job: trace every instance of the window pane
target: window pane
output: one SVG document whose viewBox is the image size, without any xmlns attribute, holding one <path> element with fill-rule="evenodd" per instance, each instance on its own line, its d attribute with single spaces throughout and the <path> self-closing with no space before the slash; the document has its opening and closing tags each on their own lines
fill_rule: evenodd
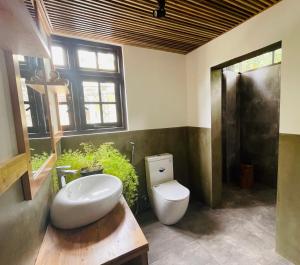
<svg viewBox="0 0 300 265">
<path fill-rule="evenodd" d="M 28 104 L 24 104 L 26 116 L 26 121 L 27 127 L 31 127 L 33 126 L 32 121 L 31 113 L 30 109 L 30 105 Z"/>
<path fill-rule="evenodd" d="M 60 123 L 63 127 L 64 126 L 70 125 L 70 122 L 68 110 L 68 106 L 65 104 L 60 104 L 59 107 L 59 113 Z"/>
<path fill-rule="evenodd" d="M 256 61 L 256 66 L 255 68 L 263 67 L 269 65 L 271 65 L 273 63 L 272 60 L 273 56 L 272 52 L 267 52 L 269 53 L 266 53 L 256 57 L 257 58 Z"/>
<path fill-rule="evenodd" d="M 116 105 L 114 104 L 104 104 L 102 105 L 103 113 L 103 117 L 104 123 L 115 123 L 117 122 L 117 118 Z"/>
<path fill-rule="evenodd" d="M 84 97 L 84 101 L 87 102 L 98 102 L 100 101 L 99 97 L 99 93 L 98 82 L 87 82 L 85 81 L 81 84 L 83 84 Z"/>
<path fill-rule="evenodd" d="M 65 66 L 64 49 L 62 47 L 58 46 L 52 46 L 51 48 L 52 58 L 53 64 L 56 66 Z"/>
<path fill-rule="evenodd" d="M 83 68 L 89 68 L 96 69 L 97 67 L 96 57 L 96 53 L 94 52 L 83 50 L 78 50 L 78 54 L 79 66 Z"/>
<path fill-rule="evenodd" d="M 282 49 L 278 49 L 274 51 L 274 63 L 278 63 L 282 61 Z"/>
<path fill-rule="evenodd" d="M 236 73 L 239 73 L 240 71 L 240 63 L 239 63 L 232 65 L 224 68 L 224 70 L 228 71 L 232 71 Z"/>
<path fill-rule="evenodd" d="M 116 101 L 115 94 L 115 84 L 113 83 L 102 83 L 100 84 L 101 92 L 101 101 L 104 102 L 114 102 Z"/>
<path fill-rule="evenodd" d="M 18 61 L 21 62 L 25 62 L 25 57 L 22 55 L 17 55 Z"/>
<path fill-rule="evenodd" d="M 99 104 L 85 104 L 86 124 L 97 124 L 101 123 L 100 106 Z"/>
<path fill-rule="evenodd" d="M 23 95 L 23 101 L 29 101 L 28 91 L 27 87 L 25 83 L 25 78 L 21 78 L 22 93 Z"/>
<path fill-rule="evenodd" d="M 273 57 L 272 52 L 268 52 L 268 53 L 263 54 L 247 60 L 242 62 L 241 63 L 241 72 L 243 72 L 256 69 L 262 67 L 273 64 L 272 59 Z"/>
<path fill-rule="evenodd" d="M 250 60 L 246 60 L 242 62 L 241 63 L 241 72 L 243 72 L 248 71 L 252 69 L 251 62 L 251 58 Z"/>
<path fill-rule="evenodd" d="M 104 70 L 109 70 L 114 71 L 115 69 L 115 58 L 114 54 L 108 53 L 102 53 L 98 52 L 98 63 L 99 69 Z"/>
<path fill-rule="evenodd" d="M 65 93 L 57 93 L 57 98 L 59 103 L 66 103 L 67 101 L 67 94 Z"/>
</svg>

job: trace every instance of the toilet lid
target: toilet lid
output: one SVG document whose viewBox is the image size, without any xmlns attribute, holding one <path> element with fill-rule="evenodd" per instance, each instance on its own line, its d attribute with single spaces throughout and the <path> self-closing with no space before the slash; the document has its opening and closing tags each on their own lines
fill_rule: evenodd
<svg viewBox="0 0 300 265">
<path fill-rule="evenodd" d="M 190 193 L 189 189 L 188 189 L 179 183 L 175 180 L 173 180 L 157 185 L 156 185 L 153 187 L 154 191 L 158 193 L 167 200 L 177 201 L 178 200 L 182 200 L 188 197 Z"/>
</svg>

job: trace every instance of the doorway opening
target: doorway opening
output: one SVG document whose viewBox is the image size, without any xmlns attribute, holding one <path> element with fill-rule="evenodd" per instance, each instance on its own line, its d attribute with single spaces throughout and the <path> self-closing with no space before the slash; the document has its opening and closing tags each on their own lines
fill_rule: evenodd
<svg viewBox="0 0 300 265">
<path fill-rule="evenodd" d="M 212 90 L 211 94 L 212 98 L 212 199 L 212 206 L 216 206 L 222 202 L 222 188 L 224 184 L 232 185 L 250 189 L 255 184 L 268 186 L 272 188 L 277 188 L 278 153 L 279 137 L 280 79 L 282 51 L 280 42 L 260 50 L 212 68 Z"/>
<path fill-rule="evenodd" d="M 281 61 L 281 48 L 274 50 L 236 64 L 222 69 L 222 151 L 223 165 L 222 169 L 223 182 L 230 183 L 239 183 L 240 187 L 249 188 L 256 182 L 264 184 L 274 188 L 278 187 L 277 186 L 278 154 L 279 130 L 280 79 Z"/>
</svg>

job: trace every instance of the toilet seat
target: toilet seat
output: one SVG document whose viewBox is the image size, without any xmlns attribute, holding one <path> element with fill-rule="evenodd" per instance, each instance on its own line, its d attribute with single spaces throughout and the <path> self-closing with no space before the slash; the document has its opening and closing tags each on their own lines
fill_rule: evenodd
<svg viewBox="0 0 300 265">
<path fill-rule="evenodd" d="M 170 154 L 160 154 L 162 155 L 151 156 L 145 158 L 146 173 L 147 187 L 149 198 L 151 205 L 156 215 L 160 222 L 166 225 L 171 225 L 177 223 L 184 215 L 188 207 L 189 201 L 190 193 L 189 189 L 182 185 L 174 179 L 173 164 L 173 156 Z"/>
<path fill-rule="evenodd" d="M 190 193 L 189 189 L 188 189 L 175 180 L 171 180 L 158 185 L 153 186 L 153 191 L 157 193 L 163 198 L 168 201 L 178 201 L 185 200 L 188 196 L 189 198 Z"/>
</svg>

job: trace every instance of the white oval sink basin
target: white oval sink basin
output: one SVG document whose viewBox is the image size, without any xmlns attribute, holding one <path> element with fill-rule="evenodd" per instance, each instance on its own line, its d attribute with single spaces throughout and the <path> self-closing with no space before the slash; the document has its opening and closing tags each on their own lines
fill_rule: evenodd
<svg viewBox="0 0 300 265">
<path fill-rule="evenodd" d="M 50 210 L 51 218 L 53 225 L 59 228 L 66 229 L 70 229 L 80 227 L 91 223 L 101 218 L 111 211 L 118 203 L 121 195 L 123 186 L 121 181 L 117 177 L 105 174 L 98 174 L 83 177 L 75 180 L 69 183 L 57 193 L 54 199 Z"/>
</svg>

